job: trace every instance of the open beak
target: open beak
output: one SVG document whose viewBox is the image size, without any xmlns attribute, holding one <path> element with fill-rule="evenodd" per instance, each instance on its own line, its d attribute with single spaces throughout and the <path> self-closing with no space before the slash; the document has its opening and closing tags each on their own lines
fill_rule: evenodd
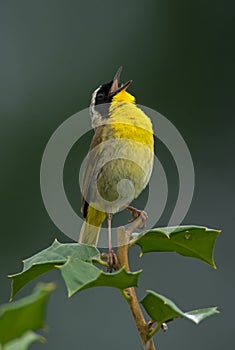
<svg viewBox="0 0 235 350">
<path fill-rule="evenodd" d="M 132 82 L 132 80 L 129 81 L 121 86 L 119 86 L 120 82 L 120 78 L 122 70 L 122 65 L 118 70 L 114 77 L 113 82 L 111 88 L 109 92 L 109 97 L 111 97 L 118 93 L 119 92 L 127 89 Z"/>
</svg>

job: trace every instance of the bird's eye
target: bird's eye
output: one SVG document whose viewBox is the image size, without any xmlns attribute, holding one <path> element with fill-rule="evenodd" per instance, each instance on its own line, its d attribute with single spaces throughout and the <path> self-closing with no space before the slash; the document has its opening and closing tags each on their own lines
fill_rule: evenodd
<svg viewBox="0 0 235 350">
<path fill-rule="evenodd" d="M 97 99 L 100 100 L 104 99 L 105 95 L 105 94 L 101 92 L 102 93 L 98 93 L 97 95 Z"/>
</svg>

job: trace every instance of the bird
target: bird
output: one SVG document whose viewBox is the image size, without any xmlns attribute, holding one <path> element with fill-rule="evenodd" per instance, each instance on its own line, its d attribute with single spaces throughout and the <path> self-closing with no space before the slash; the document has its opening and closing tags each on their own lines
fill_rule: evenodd
<svg viewBox="0 0 235 350">
<path fill-rule="evenodd" d="M 108 269 L 111 273 L 113 266 L 117 261 L 112 249 L 111 230 L 111 225 L 112 215 L 116 213 L 123 208 L 131 210 L 134 218 L 138 216 L 141 211 L 129 205 L 131 202 L 140 195 L 149 182 L 153 167 L 154 153 L 154 141 L 152 123 L 150 118 L 136 104 L 135 97 L 127 91 L 132 82 L 132 79 L 124 84 L 120 84 L 120 78 L 123 67 L 120 67 L 112 80 L 101 85 L 93 92 L 90 105 L 91 126 L 95 130 L 86 159 L 82 177 L 81 189 L 82 197 L 82 203 L 81 210 L 84 221 L 80 232 L 79 243 L 83 243 L 91 245 L 97 246 L 101 227 L 106 218 L 108 222 L 108 240 L 109 244 L 108 265 Z"/>
</svg>

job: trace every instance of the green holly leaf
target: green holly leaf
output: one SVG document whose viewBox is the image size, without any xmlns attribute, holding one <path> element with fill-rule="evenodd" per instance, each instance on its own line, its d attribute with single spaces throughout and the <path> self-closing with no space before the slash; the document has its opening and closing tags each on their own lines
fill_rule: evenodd
<svg viewBox="0 0 235 350">
<path fill-rule="evenodd" d="M 27 350 L 30 345 L 34 342 L 37 341 L 44 342 L 45 339 L 42 336 L 31 331 L 29 331 L 25 333 L 20 337 L 5 344 L 2 348 L 2 350 Z M 1 346 L 0 348 L 1 350 Z"/>
<path fill-rule="evenodd" d="M 0 345 L 8 344 L 7 343 L 23 336 L 26 332 L 30 331 L 44 328 L 45 324 L 44 318 L 45 314 L 45 310 L 48 299 L 50 295 L 55 288 L 55 286 L 52 282 L 48 284 L 39 284 L 31 295 L 9 304 L 3 304 L 0 308 Z"/>
<path fill-rule="evenodd" d="M 138 244 L 142 250 L 142 254 L 150 252 L 175 252 L 184 256 L 197 258 L 207 263 L 216 268 L 213 255 L 215 243 L 218 236 L 221 231 L 198 226 L 181 226 L 177 227 L 157 228 L 146 231 L 132 239 L 130 245 Z"/>
<path fill-rule="evenodd" d="M 88 288 L 102 286 L 107 286 L 117 288 L 122 290 L 131 287 L 137 286 L 138 282 L 138 278 L 141 271 L 133 272 L 128 272 L 123 268 L 116 272 L 112 273 L 106 273 L 90 263 L 72 257 L 62 266 L 58 266 L 67 287 L 69 298 L 77 292 Z"/>
<path fill-rule="evenodd" d="M 216 307 L 207 308 L 195 310 L 187 312 L 184 312 L 177 307 L 171 300 L 161 295 L 149 290 L 147 295 L 143 299 L 140 303 L 143 305 L 146 311 L 149 315 L 153 321 L 158 323 L 158 329 L 164 323 L 176 318 L 180 317 L 184 317 L 192 321 L 197 324 L 206 318 L 215 314 L 219 313 Z"/>
<path fill-rule="evenodd" d="M 9 276 L 12 280 L 12 287 L 11 300 L 21 288 L 38 276 L 55 268 L 59 267 L 68 289 L 69 296 L 71 296 L 78 291 L 87 288 L 98 286 L 108 286 L 123 289 L 137 285 L 137 282 L 140 271 L 134 273 L 128 272 L 124 269 L 112 274 L 104 272 L 92 264 L 92 260 L 97 263 L 97 257 L 100 254 L 96 247 L 83 244 L 74 243 L 70 244 L 61 244 L 56 240 L 50 247 L 42 251 L 30 258 L 24 261 L 23 272 Z"/>
<path fill-rule="evenodd" d="M 72 256 L 81 259 L 87 260 L 89 261 L 99 255 L 99 251 L 95 247 L 84 244 L 70 243 L 72 244 L 61 244 L 56 239 L 51 246 L 46 249 L 41 251 L 35 255 L 23 261 L 23 268 L 22 272 L 13 275 L 9 275 L 10 278 L 12 278 L 12 284 L 11 301 L 15 296 L 24 286 L 35 278 L 55 268 L 55 265 L 62 265 L 68 260 L 68 256 Z"/>
</svg>

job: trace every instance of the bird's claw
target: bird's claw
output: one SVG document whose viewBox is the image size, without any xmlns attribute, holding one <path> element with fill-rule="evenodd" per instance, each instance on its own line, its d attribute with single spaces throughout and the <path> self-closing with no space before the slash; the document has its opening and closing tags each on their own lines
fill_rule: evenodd
<svg viewBox="0 0 235 350">
<path fill-rule="evenodd" d="M 117 257 L 113 250 L 110 250 L 108 256 L 108 269 L 107 267 L 108 272 L 112 273 L 113 269 L 116 270 L 118 265 L 118 262 Z"/>
<path fill-rule="evenodd" d="M 131 211 L 132 215 L 132 219 L 128 220 L 130 223 L 137 219 L 137 218 L 141 216 L 143 222 L 143 226 L 139 228 L 144 228 L 147 220 L 148 218 L 147 213 L 145 211 L 141 210 L 138 209 L 131 206 L 126 206 L 126 209 L 130 211 Z"/>
</svg>

